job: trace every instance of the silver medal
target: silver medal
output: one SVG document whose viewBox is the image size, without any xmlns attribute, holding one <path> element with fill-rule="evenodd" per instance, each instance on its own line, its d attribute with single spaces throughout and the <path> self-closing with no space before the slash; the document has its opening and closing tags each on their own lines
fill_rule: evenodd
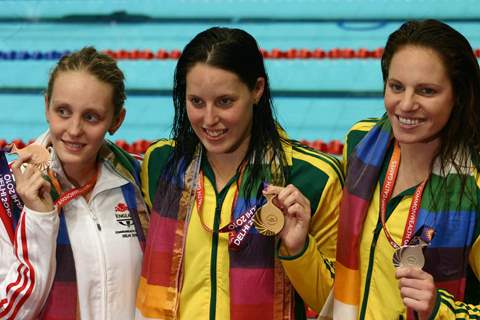
<svg viewBox="0 0 480 320">
<path fill-rule="evenodd" d="M 421 269 L 425 265 L 425 260 L 422 249 L 425 245 L 417 245 L 411 246 L 406 245 L 396 250 L 393 256 L 393 263 L 395 267 L 415 267 Z"/>
</svg>

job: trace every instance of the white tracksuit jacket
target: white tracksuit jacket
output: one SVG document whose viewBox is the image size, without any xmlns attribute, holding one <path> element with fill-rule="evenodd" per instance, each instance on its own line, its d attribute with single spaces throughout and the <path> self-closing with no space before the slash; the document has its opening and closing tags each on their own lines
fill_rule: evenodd
<svg viewBox="0 0 480 320">
<path fill-rule="evenodd" d="M 120 187 L 129 182 L 114 171 L 108 164 L 103 163 L 100 167 L 98 179 L 88 202 L 82 197 L 77 198 L 64 207 L 64 212 L 75 262 L 80 314 L 82 320 L 110 319 L 114 320 L 133 319 L 135 311 L 135 298 L 141 270 L 142 252 L 129 212 L 125 210 L 125 201 Z M 0 220 L 0 319 L 36 319 L 48 296 L 54 277 L 56 266 L 56 242 L 59 226 L 58 212 L 40 213 L 24 207 L 16 232 L 17 245 L 14 249 Z M 56 172 L 62 186 L 68 183 L 58 162 L 53 160 L 52 169 Z M 136 188 L 138 212 L 146 209 L 140 191 Z"/>
</svg>

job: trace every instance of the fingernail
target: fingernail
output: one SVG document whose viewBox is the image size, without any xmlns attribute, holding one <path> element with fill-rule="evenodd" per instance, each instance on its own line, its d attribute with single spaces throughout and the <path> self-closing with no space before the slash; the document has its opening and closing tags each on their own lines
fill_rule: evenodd
<svg viewBox="0 0 480 320">
<path fill-rule="evenodd" d="M 266 191 L 267 188 L 268 190 L 269 184 L 269 183 L 265 181 L 263 183 L 263 189 L 261 190 Z"/>
</svg>

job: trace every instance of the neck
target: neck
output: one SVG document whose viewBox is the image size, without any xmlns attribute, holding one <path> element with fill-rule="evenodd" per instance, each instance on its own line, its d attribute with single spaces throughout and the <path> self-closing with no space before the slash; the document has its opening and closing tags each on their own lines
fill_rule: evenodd
<svg viewBox="0 0 480 320">
<path fill-rule="evenodd" d="M 77 167 L 71 168 L 67 166 L 62 167 L 67 178 L 75 187 L 79 187 L 83 186 L 88 183 L 91 179 L 97 172 L 97 163 L 95 162 L 87 166 Z"/>
<path fill-rule="evenodd" d="M 401 163 L 403 163 L 409 167 L 413 170 L 417 169 L 420 171 L 426 171 L 429 173 L 431 166 L 433 160 L 437 154 L 439 146 L 439 141 L 435 141 L 427 143 L 405 144 L 400 143 L 401 155 Z"/>
<path fill-rule="evenodd" d="M 393 193 L 393 197 L 403 191 L 416 185 L 427 179 L 430 174 L 432 162 L 438 151 L 439 142 L 431 143 L 405 144 L 400 143 L 401 158 L 400 163 L 399 170 Z"/>
<path fill-rule="evenodd" d="M 207 153 L 207 157 L 212 169 L 215 176 L 216 185 L 217 191 L 221 191 L 229 181 L 236 173 L 246 153 L 246 151 L 241 155 L 234 153 L 230 154 L 214 155 Z"/>
</svg>

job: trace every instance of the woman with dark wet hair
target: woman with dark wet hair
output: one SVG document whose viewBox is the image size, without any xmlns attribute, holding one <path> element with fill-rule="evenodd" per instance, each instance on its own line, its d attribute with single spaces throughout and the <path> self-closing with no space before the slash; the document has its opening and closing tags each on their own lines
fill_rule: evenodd
<svg viewBox="0 0 480 320">
<path fill-rule="evenodd" d="M 137 300 L 137 319 L 305 319 L 305 302 L 318 310 L 323 305 L 333 281 L 332 260 L 335 250 L 338 203 L 341 195 L 342 175 L 337 159 L 308 149 L 289 139 L 274 118 L 268 79 L 261 54 L 254 38 L 241 29 L 212 28 L 197 34 L 184 49 L 176 67 L 173 93 L 175 114 L 171 140 L 160 140 L 147 151 L 142 171 L 143 188 L 147 203 L 152 207 L 152 220 Z"/>
</svg>

